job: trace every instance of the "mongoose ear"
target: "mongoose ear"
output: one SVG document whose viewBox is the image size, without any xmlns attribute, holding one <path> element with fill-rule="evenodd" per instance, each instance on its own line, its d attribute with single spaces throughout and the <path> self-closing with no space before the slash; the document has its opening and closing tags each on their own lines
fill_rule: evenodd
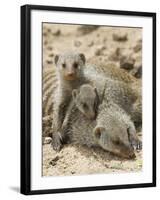
<svg viewBox="0 0 160 200">
<path fill-rule="evenodd" d="M 57 65 L 58 59 L 59 59 L 59 55 L 56 55 L 54 60 L 56 65 Z"/>
<path fill-rule="evenodd" d="M 86 61 L 85 56 L 84 54 L 80 53 L 79 55 L 81 59 L 83 62 L 84 65 Z"/>
<path fill-rule="evenodd" d="M 72 94 L 73 99 L 77 99 L 76 98 L 78 94 L 78 89 L 73 89 Z"/>
<path fill-rule="evenodd" d="M 93 132 L 95 137 L 95 138 L 99 140 L 101 136 L 103 131 L 104 131 L 104 128 L 102 127 L 96 127 Z"/>
</svg>

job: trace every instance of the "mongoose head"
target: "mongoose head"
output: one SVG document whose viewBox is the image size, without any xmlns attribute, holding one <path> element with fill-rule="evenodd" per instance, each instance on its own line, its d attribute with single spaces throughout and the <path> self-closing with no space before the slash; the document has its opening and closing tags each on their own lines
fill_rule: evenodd
<svg viewBox="0 0 160 200">
<path fill-rule="evenodd" d="M 76 106 L 79 110 L 82 113 L 89 119 L 95 119 L 96 117 L 97 112 L 98 108 L 99 99 L 97 91 L 97 89 L 88 84 L 84 84 L 78 89 L 74 89 L 72 92 L 73 101 L 74 101 Z"/>
<path fill-rule="evenodd" d="M 83 67 L 85 64 L 85 58 L 84 54 L 78 53 L 63 53 L 65 54 L 57 55 L 55 57 L 55 63 L 57 67 L 59 73 L 63 78 L 64 79 L 70 81 L 75 80 L 80 77 L 83 71 Z"/>
<path fill-rule="evenodd" d="M 133 147 L 129 140 L 129 133 L 130 129 L 125 129 L 118 127 L 115 125 L 113 128 L 109 127 L 97 126 L 94 130 L 94 135 L 96 139 L 98 144 L 105 150 L 106 150 L 116 155 L 124 158 L 131 159 L 135 158 L 134 148 Z"/>
</svg>

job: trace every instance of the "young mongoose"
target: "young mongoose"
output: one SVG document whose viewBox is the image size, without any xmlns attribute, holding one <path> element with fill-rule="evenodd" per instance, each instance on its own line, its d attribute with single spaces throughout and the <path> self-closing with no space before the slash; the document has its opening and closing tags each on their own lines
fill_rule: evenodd
<svg viewBox="0 0 160 200">
<path fill-rule="evenodd" d="M 124 144 L 127 140 L 125 137 L 127 136 L 130 143 L 132 147 L 138 150 L 141 150 L 142 148 L 142 144 L 137 135 L 136 132 L 135 126 L 129 115 L 119 106 L 113 102 L 108 102 L 107 104 L 103 102 L 99 107 L 99 109 L 96 121 L 97 121 L 97 124 L 95 129 L 94 130 L 94 134 L 95 132 L 96 136 L 101 136 L 99 135 L 103 134 L 103 129 L 104 123 L 105 125 L 105 131 L 106 131 L 111 134 L 113 134 L 114 140 L 116 140 L 116 144 L 119 145 L 120 145 L 121 142 L 124 142 Z M 107 143 L 108 149 L 111 143 Z M 125 141 L 121 141 L 123 140 L 123 138 L 120 137 L 123 136 Z M 104 138 L 100 138 L 98 139 L 102 139 Z"/>
<path fill-rule="evenodd" d="M 61 143 L 63 139 L 63 137 L 61 134 L 61 128 L 66 111 L 67 107 L 68 106 L 72 96 L 72 90 L 76 88 L 77 88 L 84 83 L 85 83 L 83 72 L 83 68 L 85 63 L 85 57 L 83 54 L 73 53 L 66 53 L 59 55 L 55 56 L 55 61 L 57 72 L 58 86 L 54 94 L 55 94 L 54 99 L 54 105 L 53 114 L 54 118 L 53 123 L 53 128 L 54 134 L 52 134 L 52 144 L 54 149 L 58 151 L 61 147 Z"/>
<path fill-rule="evenodd" d="M 137 137 L 135 128 L 133 123 L 127 113 L 116 104 L 112 102 L 100 102 L 100 99 L 96 97 L 98 96 L 96 89 L 89 85 L 85 84 L 78 89 L 72 90 L 73 100 L 70 104 L 69 109 L 64 120 L 63 126 L 63 130 L 68 138 L 73 137 L 73 134 L 82 134 L 80 133 L 81 123 L 79 129 L 77 124 L 78 122 L 72 119 L 75 118 L 79 121 L 78 117 L 81 115 L 81 119 L 84 123 L 86 117 L 87 125 L 82 124 L 82 133 L 83 137 L 85 133 L 85 137 L 80 139 L 80 143 L 86 139 L 91 143 L 92 138 L 90 133 L 92 128 L 93 134 L 99 143 L 101 147 L 109 151 L 116 153 L 117 155 L 124 156 L 128 155 L 132 148 L 133 147 L 137 149 L 141 149 L 141 143 Z M 97 112 L 98 114 L 96 120 L 91 120 L 89 125 L 89 119 L 92 119 L 91 116 L 95 116 Z M 103 138 L 105 137 L 110 137 L 114 139 L 110 141 Z M 76 115 L 78 112 L 78 116 L 73 116 L 74 112 Z M 100 135 L 104 133 L 104 135 L 101 139 Z M 75 132 L 70 135 L 73 130 L 75 130 Z M 76 131 L 75 128 L 78 128 L 78 133 Z M 86 142 L 87 145 L 90 146 L 90 144 Z M 97 103 L 102 103 L 98 106 Z M 78 136 L 75 137 L 79 140 Z M 88 133 L 90 138 L 86 134 Z M 122 140 L 124 136 L 124 142 Z M 71 141 L 75 139 L 71 138 Z M 105 143 L 104 145 L 104 140 L 106 140 Z M 126 143 L 129 141 L 130 144 Z M 116 141 L 114 145 L 114 140 Z M 87 129 L 84 129 L 85 126 Z M 96 103 L 96 108 L 95 106 Z M 88 128 L 87 127 L 88 124 Z"/>
<path fill-rule="evenodd" d="M 73 90 L 73 99 L 74 105 L 71 101 L 72 108 L 65 117 L 68 119 L 64 119 L 64 123 L 66 122 L 67 126 L 65 126 L 65 134 L 70 142 L 76 143 L 89 146 L 89 147 L 94 146 L 98 146 L 119 156 L 127 158 L 135 158 L 134 149 L 135 145 L 139 150 L 141 147 L 141 143 L 138 139 L 136 135 L 136 131 L 133 123 L 130 118 L 123 109 L 122 109 L 117 105 L 111 102 L 109 103 L 103 103 L 99 106 L 97 115 L 97 119 L 91 120 L 84 115 L 86 108 L 82 106 L 80 111 L 79 108 L 80 104 L 76 105 L 80 98 L 76 99 L 76 95 L 78 95 L 78 91 L 75 93 Z M 81 112 L 83 108 L 84 112 Z M 95 95 L 92 97 L 95 98 Z"/>
<path fill-rule="evenodd" d="M 62 132 L 61 132 L 64 136 L 65 138 L 65 132 L 68 128 L 68 124 L 70 121 L 71 113 L 72 113 L 74 109 L 78 109 L 86 118 L 92 120 L 96 119 L 99 103 L 100 103 L 98 94 L 97 89 L 88 84 L 84 84 L 77 89 L 72 90 L 72 99 L 68 107 L 65 118 L 64 119 L 62 127 Z"/>
</svg>

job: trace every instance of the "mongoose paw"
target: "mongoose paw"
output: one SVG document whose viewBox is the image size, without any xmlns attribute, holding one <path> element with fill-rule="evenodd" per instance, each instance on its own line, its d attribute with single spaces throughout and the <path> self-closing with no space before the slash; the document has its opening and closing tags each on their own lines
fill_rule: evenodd
<svg viewBox="0 0 160 200">
<path fill-rule="evenodd" d="M 57 133 L 52 135 L 52 146 L 54 150 L 58 152 L 59 151 L 60 151 L 63 145 L 62 144 L 62 140 L 59 132 Z"/>
</svg>

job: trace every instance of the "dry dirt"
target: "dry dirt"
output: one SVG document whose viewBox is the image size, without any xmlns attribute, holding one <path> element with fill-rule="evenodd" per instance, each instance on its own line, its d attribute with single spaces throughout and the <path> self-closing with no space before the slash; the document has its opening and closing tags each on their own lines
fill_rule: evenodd
<svg viewBox="0 0 160 200">
<path fill-rule="evenodd" d="M 43 72 L 50 70 L 55 69 L 54 62 L 54 56 L 62 52 L 70 50 L 84 53 L 88 62 L 96 63 L 113 63 L 117 67 L 121 67 L 141 81 L 142 57 L 142 30 L 137 28 L 103 27 L 86 27 L 74 25 L 43 24 Z M 98 148 L 89 148 L 85 146 L 70 144 L 65 145 L 63 149 L 58 153 L 53 150 L 50 144 L 43 144 L 43 176 L 56 176 L 84 174 L 123 172 L 135 172 L 142 169 L 142 152 L 136 152 L 136 159 L 132 160 L 128 160 L 116 157 L 115 155 Z"/>
</svg>

